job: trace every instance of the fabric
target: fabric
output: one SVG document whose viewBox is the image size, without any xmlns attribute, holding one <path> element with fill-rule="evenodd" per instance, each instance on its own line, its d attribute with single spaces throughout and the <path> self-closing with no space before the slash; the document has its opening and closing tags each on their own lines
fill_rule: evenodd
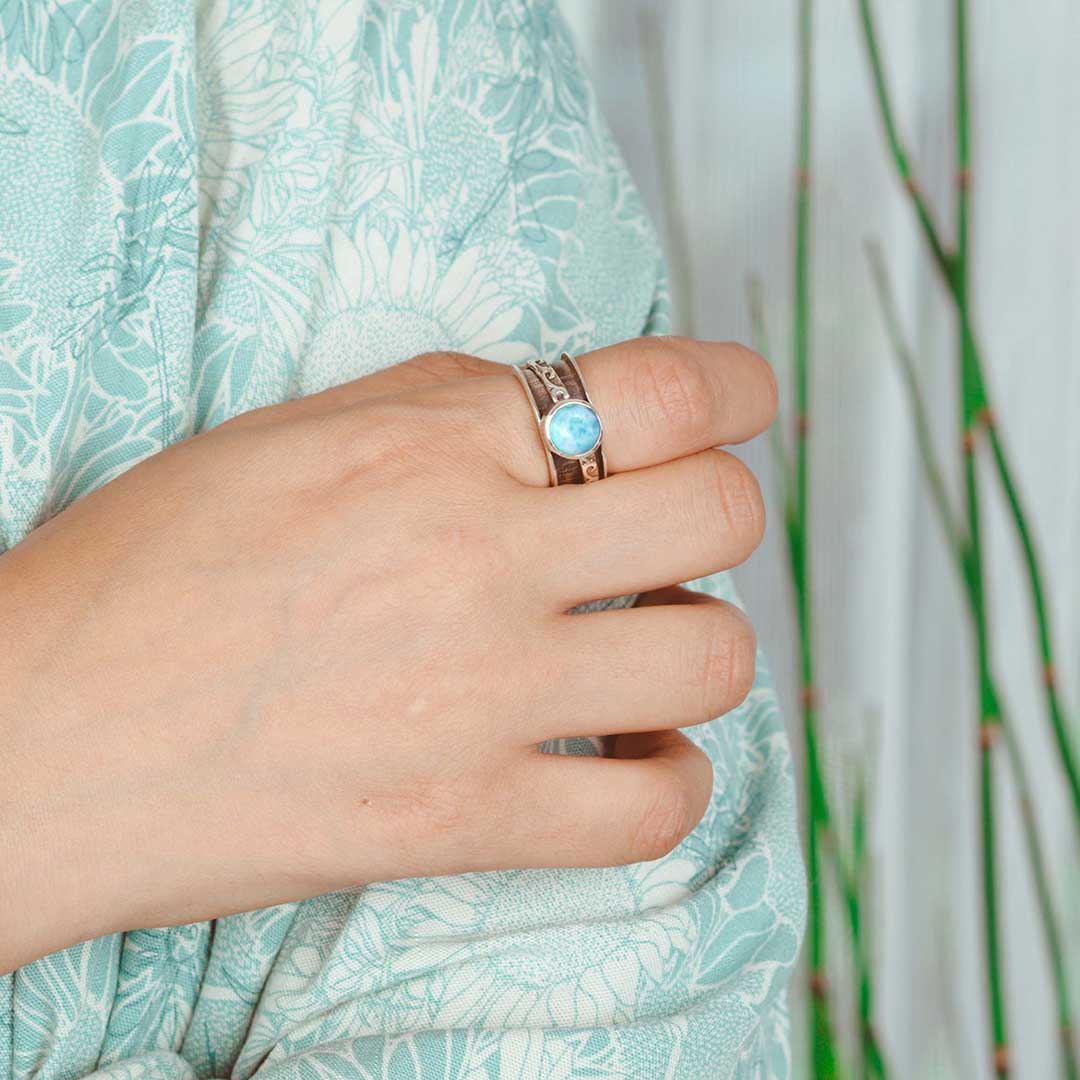
<svg viewBox="0 0 1080 1080">
<path fill-rule="evenodd" d="M 545 0 L 213 0 L 2 0 L 0 17 L 0 547 L 10 547 L 49 516 L 164 446 L 240 412 L 352 379 L 431 348 L 451 348 L 502 361 L 588 348 L 668 327 L 667 303 L 658 246 L 555 8 Z M 785 986 L 801 935 L 804 901 L 789 752 L 765 670 L 759 662 L 758 683 L 742 708 L 688 733 L 715 762 L 715 792 L 703 821 L 673 854 L 654 862 L 606 870 L 503 872 L 384 883 L 191 926 L 137 930 L 71 947 L 0 978 L 0 1079 L 273 1077 L 417 1080 L 788 1077 Z M 733 596 L 726 576 L 701 583 L 716 595 Z M 565 752 L 596 752 L 580 741 Z"/>
</svg>

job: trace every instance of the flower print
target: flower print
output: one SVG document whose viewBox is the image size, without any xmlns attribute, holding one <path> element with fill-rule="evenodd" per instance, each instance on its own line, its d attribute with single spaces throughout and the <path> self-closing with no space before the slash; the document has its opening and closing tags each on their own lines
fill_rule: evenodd
<svg viewBox="0 0 1080 1080">
<path fill-rule="evenodd" d="M 356 87 L 357 63 L 351 57 L 352 29 L 358 18 L 350 4 L 340 4 L 330 12 L 298 13 L 257 1 L 239 16 L 232 5 L 220 0 L 207 6 L 204 40 L 200 44 L 198 79 L 200 168 L 205 197 L 219 215 L 233 215 L 269 193 L 270 203 L 259 214 L 261 226 L 289 194 L 325 193 L 335 148 L 346 135 Z"/>
<path fill-rule="evenodd" d="M 252 171 L 250 218 L 257 230 L 320 224 L 325 213 L 325 192 L 338 157 L 331 142 L 315 129 L 301 130 L 289 128 L 273 145 L 260 167 Z"/>
<path fill-rule="evenodd" d="M 721 989 L 745 1003 L 760 1006 L 766 1005 L 782 986 L 797 954 L 799 937 L 799 926 L 779 911 L 770 889 L 774 876 L 771 852 L 758 850 L 748 854 L 733 870 L 719 876 L 714 888 L 697 892 L 688 909 L 692 923 L 691 939 L 693 944 L 686 954 L 682 978 L 691 996 L 703 996 Z"/>
<path fill-rule="evenodd" d="M 38 75 L 55 76 L 61 65 L 80 61 L 109 7 L 108 0 L 74 5 L 58 0 L 0 0 L 0 44 L 6 44 L 9 58 L 21 57 Z"/>
<path fill-rule="evenodd" d="M 12 136 L 25 135 L 28 130 L 24 124 L 13 118 L 0 113 L 0 136 Z"/>
<path fill-rule="evenodd" d="M 525 345 L 508 340 L 520 321 L 523 310 L 513 297 L 508 297 L 477 246 L 464 248 L 446 268 L 440 268 L 433 242 L 403 225 L 392 226 L 388 238 L 375 226 L 365 229 L 356 243 L 341 228 L 332 227 L 329 255 L 320 278 L 312 334 L 303 357 L 299 379 L 301 392 L 311 393 L 427 351 L 452 350 L 504 361 L 522 359 L 530 353 Z"/>
<path fill-rule="evenodd" d="M 520 136 L 543 129 L 555 123 L 586 132 L 589 113 L 589 92 L 569 32 L 552 0 L 512 0 L 496 22 L 496 29 L 507 63 L 507 74 L 492 84 L 485 105 L 487 110 L 498 110 L 501 127 Z"/>
<path fill-rule="evenodd" d="M 14 259 L 0 255 L 0 338 L 11 334 L 29 321 L 34 311 L 34 306 L 26 297 L 14 296 L 11 285 L 17 275 L 18 266 Z"/>
<path fill-rule="evenodd" d="M 626 1080 L 628 1066 L 621 1048 L 619 1034 L 616 1029 L 548 1032 L 528 1029 L 503 1034 L 499 1047 L 497 1080 L 527 1080 L 540 1076 L 548 1080 L 575 1080 L 585 1076 L 591 1080 Z"/>
<path fill-rule="evenodd" d="M 206 5 L 203 16 L 205 28 L 196 70 L 200 156 L 199 166 L 204 198 L 220 212 L 235 204 L 245 192 L 244 171 L 262 156 L 273 134 L 295 109 L 299 85 L 290 78 L 299 58 L 281 55 L 274 47 L 275 30 L 281 23 L 256 5 L 238 14 L 231 4 L 221 1 Z"/>
<path fill-rule="evenodd" d="M 109 1022 L 114 1036 L 108 1049 L 99 1060 L 99 1066 L 114 1065 L 139 1052 L 149 1034 L 163 1045 L 177 1045 L 190 1019 L 192 1004 L 210 943 L 210 928 L 205 922 L 180 926 L 133 930 L 124 935 L 117 974 L 117 983 Z"/>
</svg>

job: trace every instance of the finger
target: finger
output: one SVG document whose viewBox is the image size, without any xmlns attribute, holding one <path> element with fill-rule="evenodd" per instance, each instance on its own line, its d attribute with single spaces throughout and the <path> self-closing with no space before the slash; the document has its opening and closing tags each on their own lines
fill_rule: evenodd
<svg viewBox="0 0 1080 1080">
<path fill-rule="evenodd" d="M 704 341 L 679 337 L 645 337 L 588 353 L 578 360 L 591 395 L 604 423 L 606 461 L 612 473 L 634 469 L 719 445 L 743 442 L 767 429 L 776 412 L 777 387 L 770 365 L 755 352 L 737 343 Z"/>
<path fill-rule="evenodd" d="M 667 854 L 690 833 L 707 809 L 712 790 L 712 767 L 708 757 L 679 731 L 664 731 L 620 736 L 615 743 L 616 758 L 595 758 L 537 753 L 527 766 L 520 809 L 528 816 L 522 825 L 505 830 L 518 855 L 522 831 L 529 830 L 529 864 L 538 867 L 571 866 L 612 866 L 657 859 Z"/>
<path fill-rule="evenodd" d="M 717 445 L 741 442 L 763 431 L 771 423 L 776 407 L 776 383 L 769 366 L 759 355 L 740 345 L 670 337 L 653 337 L 633 340 L 583 355 L 578 362 L 603 425 L 603 450 L 608 472 L 618 473 L 678 458 Z M 504 379 L 497 388 L 504 402 L 490 401 L 486 413 L 500 420 L 505 434 L 500 442 L 505 467 L 525 482 L 540 485 L 547 481 L 546 462 L 533 417 L 510 392 L 524 398 L 524 390 L 516 380 Z"/>
<path fill-rule="evenodd" d="M 687 581 L 740 564 L 756 549 L 765 532 L 765 510 L 760 488 L 752 472 L 734 456 L 719 450 L 707 450 L 685 458 L 586 485 L 567 485 L 548 490 L 523 492 L 522 513 L 533 525 L 522 542 L 528 546 L 523 555 L 541 596 L 561 609 L 583 601 L 662 587 L 673 581 Z M 565 553 L 553 559 L 552 552 Z"/>
<path fill-rule="evenodd" d="M 750 621 L 734 604 L 694 593 L 692 601 L 563 616 L 544 650 L 559 673 L 560 709 L 545 711 L 539 721 L 540 729 L 526 733 L 534 740 L 668 729 L 704 723 L 737 707 L 751 690 L 755 679 L 756 637 Z"/>
<path fill-rule="evenodd" d="M 705 342 L 682 338 L 657 337 L 637 339 L 583 355 L 578 361 L 604 426 L 603 448 L 609 472 L 627 471 L 685 456 L 721 444 L 740 442 L 760 432 L 771 422 L 776 406 L 775 380 L 767 363 L 755 353 L 737 344 Z M 464 416 L 476 455 L 485 454 L 522 483 L 545 487 L 549 484 L 546 457 L 524 388 L 509 370 L 490 375 L 421 387 L 394 399 L 404 405 L 411 403 L 431 415 Z"/>
</svg>

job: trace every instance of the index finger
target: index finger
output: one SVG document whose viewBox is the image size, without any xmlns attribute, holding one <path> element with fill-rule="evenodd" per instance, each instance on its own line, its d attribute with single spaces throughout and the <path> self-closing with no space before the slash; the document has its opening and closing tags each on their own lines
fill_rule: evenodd
<svg viewBox="0 0 1080 1080">
<path fill-rule="evenodd" d="M 774 419 L 777 405 L 777 386 L 771 367 L 760 355 L 737 343 L 705 341 L 683 337 L 654 337 L 635 339 L 583 355 L 579 362 L 593 402 L 604 424 L 604 454 L 610 472 L 630 470 L 679 458 L 713 447 L 743 442 L 763 432 Z"/>
<path fill-rule="evenodd" d="M 592 402 L 603 423 L 603 451 L 608 472 L 624 472 L 684 457 L 717 446 L 742 442 L 764 431 L 773 420 L 777 404 L 776 380 L 768 363 L 754 351 L 736 343 L 661 336 L 635 339 L 584 354 L 577 358 Z M 471 381 L 468 392 L 493 396 L 481 404 L 486 416 L 499 418 L 504 436 L 499 442 L 501 459 L 510 472 L 526 483 L 542 485 L 548 481 L 544 453 L 521 386 L 513 377 Z"/>
</svg>

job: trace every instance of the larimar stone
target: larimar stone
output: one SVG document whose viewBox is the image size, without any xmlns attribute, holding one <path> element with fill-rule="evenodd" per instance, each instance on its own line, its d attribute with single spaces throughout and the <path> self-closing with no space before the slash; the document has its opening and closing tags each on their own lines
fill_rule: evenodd
<svg viewBox="0 0 1080 1080">
<path fill-rule="evenodd" d="M 591 406 L 582 402 L 572 401 L 561 404 L 550 414 L 547 426 L 548 440 L 553 450 L 561 456 L 572 458 L 587 454 L 596 447 L 601 435 L 601 425 L 597 414 Z"/>
</svg>

